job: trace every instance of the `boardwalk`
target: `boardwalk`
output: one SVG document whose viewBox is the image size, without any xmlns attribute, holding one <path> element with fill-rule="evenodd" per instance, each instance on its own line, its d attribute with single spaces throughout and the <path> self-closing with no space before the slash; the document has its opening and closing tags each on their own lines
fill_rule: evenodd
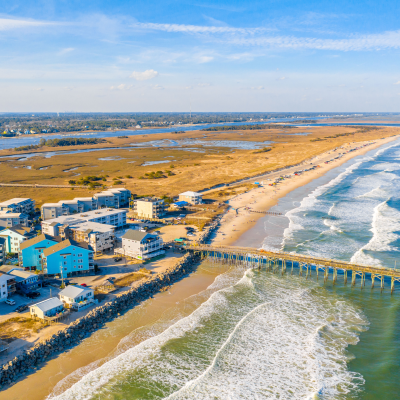
<svg viewBox="0 0 400 400">
<path fill-rule="evenodd" d="M 42 188 L 88 188 L 88 186 L 73 185 L 56 185 L 36 184 L 20 184 L 4 183 L 0 183 L 0 188 L 1 186 L 6 187 L 23 187 Z"/>
<path fill-rule="evenodd" d="M 346 284 L 349 271 L 351 274 L 351 282 L 354 286 L 357 277 L 361 277 L 361 287 L 365 286 L 365 280 L 366 276 L 370 276 L 371 280 L 371 287 L 373 288 L 375 283 L 375 279 L 379 280 L 381 289 L 383 289 L 385 278 L 391 282 L 391 293 L 394 289 L 395 282 L 400 282 L 400 270 L 376 266 L 370 266 L 355 264 L 343 261 L 319 258 L 296 254 L 280 252 L 274 252 L 259 250 L 252 248 L 229 246 L 218 246 L 199 244 L 194 244 L 185 246 L 186 250 L 198 252 L 202 253 L 202 258 L 211 257 L 225 262 L 240 263 L 246 262 L 258 267 L 265 266 L 273 271 L 280 270 L 282 274 L 286 273 L 289 268 L 293 274 L 293 267 L 299 268 L 299 275 L 305 274 L 306 278 L 311 275 L 314 269 L 318 280 L 320 271 L 323 273 L 324 281 L 329 280 L 329 273 L 332 272 L 332 277 L 334 284 L 337 280 L 338 272 L 343 273 L 344 281 Z"/>
</svg>

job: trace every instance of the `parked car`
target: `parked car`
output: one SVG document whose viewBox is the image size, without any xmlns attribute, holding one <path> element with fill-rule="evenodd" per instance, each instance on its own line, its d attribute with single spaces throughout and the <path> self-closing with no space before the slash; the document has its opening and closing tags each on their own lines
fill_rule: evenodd
<svg viewBox="0 0 400 400">
<path fill-rule="evenodd" d="M 25 312 L 24 311 L 29 309 L 29 306 L 27 305 L 21 305 L 19 306 L 14 310 L 19 313 Z"/>
<path fill-rule="evenodd" d="M 6 299 L 5 302 L 7 305 L 11 305 L 11 306 L 16 304 L 16 302 L 14 300 L 10 299 Z"/>
<path fill-rule="evenodd" d="M 83 283 L 79 286 L 86 287 L 87 287 L 87 284 Z"/>
<path fill-rule="evenodd" d="M 117 257 L 113 259 L 115 260 L 113 261 L 118 262 L 122 260 L 122 257 Z"/>
<path fill-rule="evenodd" d="M 28 298 L 32 298 L 33 299 L 40 296 L 40 293 L 38 292 L 29 292 L 31 293 L 27 293 L 26 295 Z"/>
</svg>

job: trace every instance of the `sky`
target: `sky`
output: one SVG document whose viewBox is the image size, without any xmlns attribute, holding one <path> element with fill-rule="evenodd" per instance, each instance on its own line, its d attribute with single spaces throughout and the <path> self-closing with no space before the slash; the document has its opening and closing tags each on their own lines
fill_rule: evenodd
<svg viewBox="0 0 400 400">
<path fill-rule="evenodd" d="M 400 2 L 391 0 L 302 0 L 190 1 L 116 0 L 0 0 L 0 112 L 190 112 L 229 112 L 399 112 L 400 106 Z"/>
</svg>

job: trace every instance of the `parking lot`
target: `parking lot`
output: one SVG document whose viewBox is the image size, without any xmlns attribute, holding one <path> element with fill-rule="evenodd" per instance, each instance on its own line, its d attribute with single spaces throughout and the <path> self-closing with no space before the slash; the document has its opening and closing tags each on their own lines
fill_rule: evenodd
<svg viewBox="0 0 400 400">
<path fill-rule="evenodd" d="M 30 305 L 35 304 L 48 298 L 57 296 L 60 291 L 59 287 L 60 285 L 55 284 L 45 287 L 36 289 L 40 294 L 40 296 L 34 299 L 31 299 L 25 296 L 18 294 L 14 294 L 9 298 L 17 302 L 13 306 L 5 304 L 5 302 L 0 302 L 0 322 L 12 317 L 24 315 L 27 316 L 29 315 L 29 309 L 22 313 L 13 312 L 16 308 L 22 305 Z"/>
</svg>

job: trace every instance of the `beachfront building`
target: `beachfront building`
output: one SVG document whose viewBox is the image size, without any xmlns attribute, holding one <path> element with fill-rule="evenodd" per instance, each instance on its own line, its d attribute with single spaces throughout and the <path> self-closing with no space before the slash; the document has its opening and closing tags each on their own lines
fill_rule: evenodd
<svg viewBox="0 0 400 400">
<path fill-rule="evenodd" d="M 35 211 L 35 201 L 34 201 L 29 198 L 14 198 L 0 203 L 0 211 L 7 212 L 30 214 L 33 214 Z"/>
<path fill-rule="evenodd" d="M 69 215 L 69 209 L 64 203 L 60 202 L 58 203 L 44 203 L 41 207 L 41 216 L 42 220 L 46 220 L 59 217 L 60 216 L 65 215 Z"/>
<path fill-rule="evenodd" d="M 32 317 L 36 317 L 44 320 L 45 319 L 55 317 L 64 311 L 64 306 L 62 302 L 56 297 L 52 297 L 52 298 L 45 300 L 31 306 L 30 307 L 30 313 Z"/>
<path fill-rule="evenodd" d="M 130 206 L 129 205 L 129 201 L 131 197 L 131 191 L 127 190 L 129 189 L 121 188 L 114 188 L 107 190 L 117 195 L 119 199 L 119 207 L 125 206 L 126 207 Z"/>
<path fill-rule="evenodd" d="M 134 211 L 139 218 L 148 218 L 153 219 L 162 218 L 165 214 L 165 204 L 163 199 L 156 198 L 152 198 L 147 198 L 134 199 Z"/>
<path fill-rule="evenodd" d="M 6 273 L 0 272 L 0 301 L 4 301 L 16 291 L 16 286 L 15 277 Z"/>
<path fill-rule="evenodd" d="M 28 293 L 40 286 L 39 279 L 38 275 L 33 274 L 29 271 L 25 271 L 19 268 L 15 268 L 10 271 L 8 275 L 14 276 L 17 290 L 18 290 L 24 293 Z"/>
<path fill-rule="evenodd" d="M 130 257 L 144 260 L 145 259 L 152 258 L 161 255 L 165 253 L 163 239 L 157 235 L 147 233 L 142 231 L 134 230 L 129 229 L 122 237 L 122 248 L 115 249 L 115 253 Z"/>
<path fill-rule="evenodd" d="M 0 227 L 12 227 L 17 225 L 21 225 L 28 226 L 28 220 L 29 216 L 26 214 L 22 213 L 18 213 L 1 211 L 0 214 Z"/>
<path fill-rule="evenodd" d="M 179 200 L 180 202 L 183 201 L 187 202 L 193 205 L 200 204 L 202 204 L 203 200 L 202 199 L 202 194 L 196 192 L 190 191 L 189 191 L 179 194 Z"/>
<path fill-rule="evenodd" d="M 84 212 L 91 211 L 97 209 L 97 202 L 95 198 L 91 197 L 77 197 L 79 198 L 74 198 L 74 201 L 79 201 L 81 205 L 82 211 L 80 212 Z"/>
<path fill-rule="evenodd" d="M 110 207 L 115 208 L 119 208 L 119 195 L 111 191 L 104 191 L 94 195 L 94 197 L 97 203 L 98 208 L 100 209 Z"/>
<path fill-rule="evenodd" d="M 66 239 L 48 248 L 44 249 L 42 257 L 43 261 L 43 272 L 48 275 L 54 276 L 55 275 L 60 275 L 64 278 L 71 276 L 91 273 L 94 272 L 94 267 L 93 252 L 86 243 L 79 243 L 70 239 Z"/>
<path fill-rule="evenodd" d="M 110 209 L 100 209 L 69 216 L 61 216 L 57 218 L 46 220 L 41 222 L 42 230 L 43 233 L 53 236 L 60 236 L 59 229 L 62 225 L 71 226 L 86 222 L 91 222 L 113 226 L 116 229 L 126 226 L 126 216 L 127 212 L 126 210 Z"/>
<path fill-rule="evenodd" d="M 44 249 L 48 248 L 56 244 L 60 241 L 60 238 L 56 238 L 52 236 L 44 234 L 38 236 L 31 239 L 27 240 L 20 244 L 19 260 L 19 264 L 25 268 L 42 270 L 42 256 Z"/>
<path fill-rule="evenodd" d="M 89 211 L 97 209 L 97 202 L 95 198 L 89 197 L 84 197 L 80 198 L 75 198 L 72 200 L 63 200 L 56 203 L 46 203 L 42 205 L 41 210 L 41 216 L 42 220 L 46 220 L 54 218 L 58 218 L 59 216 L 68 215 Z"/>
<path fill-rule="evenodd" d="M 28 240 L 36 236 L 36 232 L 31 230 L 32 229 L 21 225 L 16 226 L 7 228 L 1 231 L 0 232 L 0 238 L 5 238 L 5 253 L 19 253 L 20 249 L 20 245 L 23 241 Z"/>
<path fill-rule="evenodd" d="M 69 285 L 59 293 L 59 297 L 63 304 L 68 306 L 73 309 L 79 310 L 88 306 L 95 303 L 94 296 L 94 290 L 88 287 L 77 285 Z"/>
<path fill-rule="evenodd" d="M 94 222 L 77 220 L 75 223 L 71 223 L 56 227 L 58 229 L 58 233 L 62 239 L 72 239 L 77 242 L 83 242 L 88 244 L 94 252 L 100 252 L 113 249 L 114 245 L 114 233 L 115 227 L 112 225 L 102 224 Z"/>
</svg>

